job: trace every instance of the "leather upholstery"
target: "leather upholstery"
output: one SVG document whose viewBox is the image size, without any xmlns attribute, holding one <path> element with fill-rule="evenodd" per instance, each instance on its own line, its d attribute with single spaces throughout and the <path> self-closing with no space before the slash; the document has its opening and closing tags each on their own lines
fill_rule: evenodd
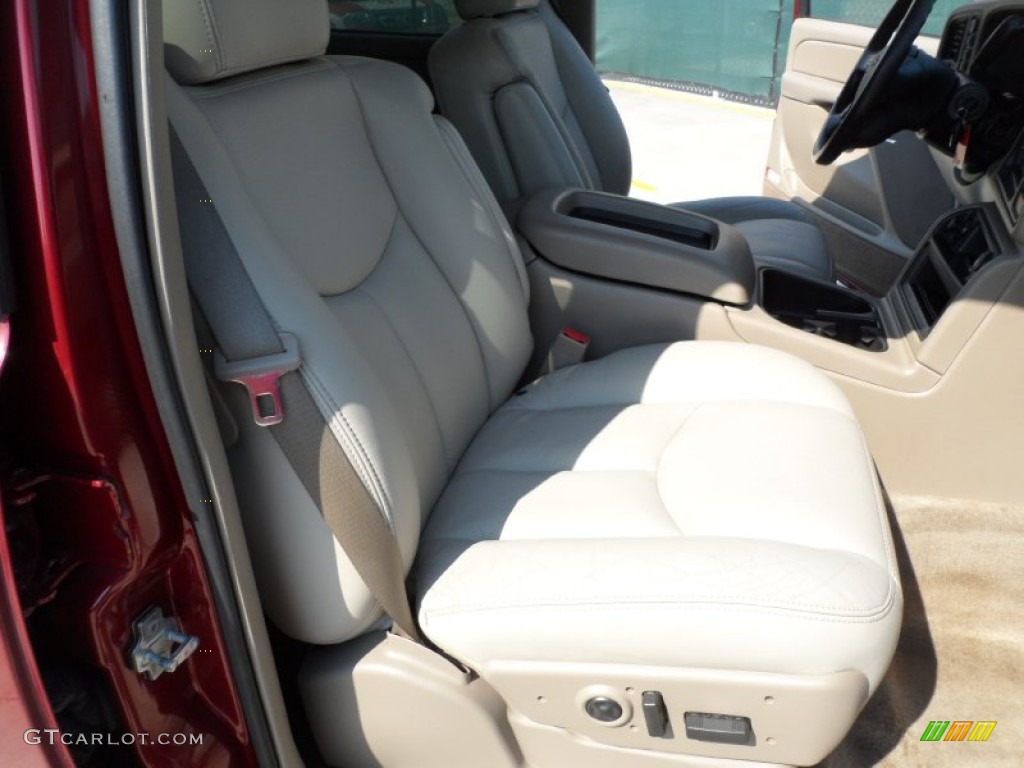
<svg viewBox="0 0 1024 768">
<path fill-rule="evenodd" d="M 760 197 L 731 197 L 678 203 L 672 206 L 711 217 L 732 225 L 746 238 L 756 262 L 761 266 L 768 266 L 822 280 L 830 280 L 832 276 L 832 261 L 827 249 L 827 241 L 811 215 L 801 207 L 789 202 Z"/>
<path fill-rule="evenodd" d="M 901 598 L 885 513 L 871 461 L 847 401 L 822 373 L 783 353 L 741 344 L 691 343 L 630 349 L 547 377 L 513 394 L 531 351 L 523 261 L 508 224 L 459 136 L 445 119 L 432 116 L 430 92 L 414 74 L 391 63 L 321 56 L 279 67 L 280 48 L 269 47 L 264 68 L 195 87 L 168 81 L 168 106 L 173 123 L 274 323 L 299 337 L 304 381 L 395 535 L 415 582 L 421 623 L 431 640 L 485 675 L 494 664 L 515 659 L 702 666 L 810 674 L 859 669 L 874 687 L 890 661 L 899 629 Z M 264 608 L 282 630 L 307 643 L 338 644 L 368 631 L 381 615 L 271 435 L 254 425 L 241 387 L 225 391 L 240 428 L 230 456 Z"/>
<path fill-rule="evenodd" d="M 759 220 L 784 220 L 815 225 L 814 217 L 803 208 L 785 201 L 764 197 L 751 197 L 740 197 L 719 198 L 677 203 L 673 206 L 711 217 L 732 225 L 740 225 L 745 222 Z"/>
<path fill-rule="evenodd" d="M 515 2 L 508 2 L 498 19 L 491 13 L 462 13 L 462 3 L 457 6 L 466 23 L 450 31 L 431 48 L 429 63 L 439 107 L 459 130 L 506 211 L 516 211 L 521 200 L 549 187 L 579 187 L 627 195 L 631 186 L 631 160 L 628 139 L 619 114 L 589 59 L 547 2 L 540 2 L 537 9 L 513 13 Z M 810 215 L 794 203 L 756 198 L 727 198 L 675 204 L 735 225 L 746 235 L 756 263 L 794 271 L 822 280 L 832 279 L 832 266 L 825 239 Z"/>
<path fill-rule="evenodd" d="M 471 19 L 485 17 L 491 17 L 522 10 L 535 8 L 540 0 L 455 0 L 455 7 L 460 17 L 464 19 Z"/>
<path fill-rule="evenodd" d="M 585 54 L 545 3 L 536 10 L 495 18 L 481 18 L 456 27 L 431 48 L 429 64 L 440 109 L 459 130 L 499 200 L 506 206 L 549 186 L 578 186 L 626 194 L 630 188 L 631 164 L 625 127 Z"/>
<path fill-rule="evenodd" d="M 415 582 L 420 592 L 419 618 L 424 632 L 446 650 L 486 676 L 490 664 L 512 661 L 614 662 L 818 675 L 850 668 L 864 673 L 873 687 L 880 681 L 893 651 L 901 619 L 899 578 L 872 462 L 848 404 L 836 387 L 805 363 L 771 350 L 712 341 L 636 348 L 546 377 L 500 409 L 477 436 L 432 514 L 423 536 Z"/>
<path fill-rule="evenodd" d="M 455 132 L 431 114 L 431 94 L 415 74 L 395 65 L 370 60 L 328 57 L 247 74 L 193 89 L 168 83 L 172 122 L 195 163 L 275 324 L 299 336 L 304 375 L 340 440 L 397 533 L 410 565 L 424 518 L 480 425 L 513 391 L 531 352 L 525 276 L 513 234 Z M 340 642 L 368 628 L 380 614 L 270 436 L 253 425 L 239 387 L 227 391 L 236 408 L 242 435 L 231 453 L 267 612 L 286 632 L 313 643 Z"/>
<path fill-rule="evenodd" d="M 329 37 L 328 10 L 324 0 L 290 0 L 285 4 L 288 18 L 282 19 L 282 0 L 167 0 L 163 4 L 165 55 L 167 68 L 179 83 L 190 84 L 209 82 L 258 68 L 302 60 L 325 53 Z"/>
</svg>

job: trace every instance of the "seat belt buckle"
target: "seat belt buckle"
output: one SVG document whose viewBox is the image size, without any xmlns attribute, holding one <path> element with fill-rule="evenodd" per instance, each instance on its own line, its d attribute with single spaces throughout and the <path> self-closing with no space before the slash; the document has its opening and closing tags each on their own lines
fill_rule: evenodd
<svg viewBox="0 0 1024 768">
<path fill-rule="evenodd" d="M 294 335 L 280 332 L 279 337 L 284 349 L 282 353 L 235 361 L 228 361 L 219 349 L 214 352 L 214 368 L 216 377 L 221 381 L 238 383 L 244 386 L 248 393 L 255 423 L 263 428 L 280 424 L 285 418 L 280 392 L 279 379 L 286 374 L 299 368 L 300 360 L 298 340 Z"/>
<path fill-rule="evenodd" d="M 590 337 L 575 329 L 567 327 L 562 329 L 550 348 L 548 355 L 548 371 L 553 372 L 583 362 L 590 343 Z"/>
</svg>

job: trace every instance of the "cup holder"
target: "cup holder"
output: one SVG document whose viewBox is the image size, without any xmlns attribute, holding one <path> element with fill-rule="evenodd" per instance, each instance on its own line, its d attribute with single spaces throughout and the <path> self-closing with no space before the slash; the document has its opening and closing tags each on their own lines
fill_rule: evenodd
<svg viewBox="0 0 1024 768">
<path fill-rule="evenodd" d="M 887 337 L 876 308 L 862 297 L 840 287 L 804 278 L 775 269 L 763 269 L 760 274 L 760 294 L 761 306 L 769 315 L 790 326 L 812 334 L 872 352 L 880 352 L 887 349 Z"/>
</svg>

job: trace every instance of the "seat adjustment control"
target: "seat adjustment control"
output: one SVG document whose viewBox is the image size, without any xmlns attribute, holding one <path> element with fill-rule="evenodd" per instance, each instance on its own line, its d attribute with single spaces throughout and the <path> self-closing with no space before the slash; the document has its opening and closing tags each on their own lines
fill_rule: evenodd
<svg viewBox="0 0 1024 768">
<path fill-rule="evenodd" d="M 604 696 L 595 696 L 587 701 L 585 705 L 585 710 L 590 717 L 602 723 L 613 723 L 618 721 L 622 718 L 624 713 L 621 705 L 611 698 Z"/>
<path fill-rule="evenodd" d="M 651 737 L 669 739 L 674 738 L 663 696 L 659 691 L 645 691 L 642 697 L 642 707 L 648 732 Z"/>
<path fill-rule="evenodd" d="M 750 718 L 736 716 L 716 714 L 687 712 L 684 717 L 687 738 L 700 741 L 724 744 L 754 746 L 753 732 Z"/>
</svg>

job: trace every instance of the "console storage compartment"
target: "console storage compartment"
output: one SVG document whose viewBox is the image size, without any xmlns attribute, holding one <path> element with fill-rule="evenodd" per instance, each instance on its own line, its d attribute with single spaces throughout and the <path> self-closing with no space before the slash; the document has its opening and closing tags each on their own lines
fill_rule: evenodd
<svg viewBox="0 0 1024 768">
<path fill-rule="evenodd" d="M 908 303 L 914 310 L 913 326 L 923 336 L 927 336 L 966 285 L 982 270 L 1000 255 L 1002 248 L 993 235 L 982 208 L 966 207 L 947 216 L 938 223 L 923 246 L 923 251 L 909 270 L 901 286 Z"/>
<path fill-rule="evenodd" d="M 540 192 L 525 203 L 517 219 L 517 227 L 540 256 L 563 269 L 594 277 L 701 297 L 725 304 L 745 306 L 752 300 L 755 281 L 753 261 L 745 238 L 731 226 L 694 213 L 610 194 L 573 189 L 559 189 Z"/>
<path fill-rule="evenodd" d="M 887 337 L 877 309 L 863 297 L 840 287 L 808 279 L 775 269 L 767 268 L 760 271 L 760 304 L 769 315 L 788 325 L 822 337 L 828 338 L 868 351 L 879 352 L 887 349 Z"/>
</svg>

